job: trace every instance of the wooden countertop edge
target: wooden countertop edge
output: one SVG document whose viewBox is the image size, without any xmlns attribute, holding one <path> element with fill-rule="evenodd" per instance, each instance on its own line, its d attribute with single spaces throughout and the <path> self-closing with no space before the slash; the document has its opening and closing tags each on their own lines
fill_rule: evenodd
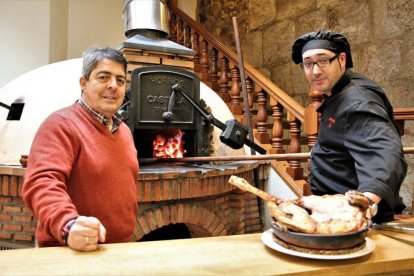
<svg viewBox="0 0 414 276">
<path fill-rule="evenodd" d="M 0 175 L 10 175 L 19 176 L 23 176 L 26 170 L 26 169 L 20 166 L 16 165 L 17 166 L 5 165 L 0 165 Z"/>
<path fill-rule="evenodd" d="M 81 272 L 86 275 L 103 273 L 98 261 L 96 268 L 89 266 L 89 261 L 94 260 L 94 256 L 114 261 L 125 255 L 131 255 L 127 259 L 131 261 L 131 266 L 135 265 L 132 261 L 140 255 L 137 251 L 146 252 L 154 252 L 147 257 L 151 258 L 159 255 L 161 261 L 170 258 L 162 253 L 177 246 L 177 254 L 184 256 L 184 262 L 190 256 L 194 256 L 195 260 L 194 266 L 186 266 L 170 271 L 171 263 L 167 263 L 165 267 L 161 266 L 154 270 L 143 267 L 141 271 L 145 274 L 150 272 L 157 273 L 169 271 L 168 274 L 174 275 L 193 275 L 197 273 L 216 274 L 228 273 L 239 267 L 237 275 L 250 275 L 254 270 L 259 274 L 275 274 L 280 273 L 292 275 L 338 275 L 384 274 L 399 271 L 407 271 L 414 274 L 414 250 L 409 254 L 414 247 L 373 231 L 370 236 L 382 250 L 375 249 L 372 253 L 358 258 L 342 260 L 314 260 L 286 255 L 266 247 L 260 240 L 261 233 L 207 238 L 201 238 L 184 241 L 180 240 L 150 242 L 136 246 L 132 244 L 113 244 L 103 245 L 101 252 L 86 253 L 71 251 L 67 248 L 46 248 L 47 254 L 42 254 L 41 249 L 20 249 L 13 252 L 9 251 L 7 255 L 0 254 L 12 258 L 19 258 L 22 263 L 44 266 L 38 272 L 48 269 L 61 271 L 69 268 L 58 266 L 61 256 L 69 255 L 68 261 L 76 261 L 69 256 L 80 255 L 86 255 L 80 261 L 78 269 L 83 266 L 86 270 Z M 228 246 L 245 250 L 249 249 L 259 253 L 255 266 L 243 265 L 239 266 L 235 263 L 229 263 L 229 267 L 223 266 L 227 261 L 214 258 L 209 267 L 205 267 L 207 263 L 203 261 L 199 262 L 195 259 L 201 258 L 199 254 L 208 255 L 208 246 L 228 248 Z M 18 265 L 21 267 L 4 267 L 3 273 L 10 274 L 27 272 L 29 268 Z M 55 266 L 45 260 L 43 264 L 39 264 L 37 259 L 49 256 L 51 251 L 60 256 L 56 261 Z M 125 267 L 124 273 L 136 273 L 140 271 L 138 258 L 135 263 L 139 267 L 135 269 Z M 27 253 L 37 253 L 33 260 L 29 261 Z M 246 256 L 239 261 L 243 263 L 247 261 L 247 257 L 251 252 L 241 253 Z M 113 253 L 105 256 L 105 252 L 113 248 Z M 185 252 L 186 245 L 194 253 Z M 229 255 L 228 261 L 234 261 L 234 256 Z M 286 269 L 279 270 L 276 266 L 286 266 Z M 403 257 L 396 252 L 405 252 Z M 267 269 L 262 266 L 267 264 L 271 266 Z M 6 263 L 14 263 L 3 259 Z M 171 262 L 179 263 L 178 259 Z M 121 268 L 113 266 L 114 270 Z M 87 261 L 88 267 L 84 266 Z M 2 261 L 0 256 L 0 267 Z M 161 252 L 157 253 L 159 248 Z"/>
</svg>

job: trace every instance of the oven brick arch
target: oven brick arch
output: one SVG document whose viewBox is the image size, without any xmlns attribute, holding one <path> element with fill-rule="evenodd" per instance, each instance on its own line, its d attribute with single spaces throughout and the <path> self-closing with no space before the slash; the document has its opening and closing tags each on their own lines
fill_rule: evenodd
<svg viewBox="0 0 414 276">
<path fill-rule="evenodd" d="M 147 233 L 170 223 L 185 223 L 191 232 L 195 233 L 193 237 L 229 235 L 262 232 L 258 201 L 256 196 L 250 193 L 242 191 L 227 183 L 230 176 L 234 175 L 244 178 L 250 183 L 254 182 L 253 170 L 258 168 L 262 177 L 258 180 L 263 182 L 263 178 L 269 166 L 265 163 L 261 164 L 254 162 L 230 163 L 216 166 L 210 165 L 199 166 L 197 171 L 190 170 L 162 173 L 159 168 L 154 172 L 146 172 L 143 168 L 137 181 L 137 204 L 139 211 L 136 221 L 136 226 L 133 236 L 133 240 L 138 240 Z M 30 247 L 34 246 L 37 220 L 33 214 L 23 203 L 21 191 L 24 179 L 25 168 L 11 168 L 0 172 L 0 242 L 7 242 Z"/>
<path fill-rule="evenodd" d="M 192 237 L 215 236 L 223 236 L 228 234 L 222 219 L 216 214 L 207 208 L 193 204 L 169 204 L 163 206 L 147 210 L 143 214 L 139 215 L 136 221 L 136 225 L 132 239 L 135 241 L 139 241 L 143 236 L 153 231 L 169 224 L 184 223 L 191 229 L 194 234 Z M 193 230 L 198 228 L 205 231 L 195 230 Z"/>
<path fill-rule="evenodd" d="M 138 178 L 137 199 L 139 211 L 137 217 L 133 240 L 137 241 L 150 232 L 170 224 L 184 223 L 195 232 L 194 237 L 202 237 L 251 233 L 258 232 L 262 229 L 260 218 L 259 205 L 257 197 L 250 193 L 243 191 L 228 183 L 230 176 L 235 175 L 243 178 L 254 184 L 254 169 L 265 170 L 266 164 L 261 165 L 256 162 L 232 162 L 224 164 L 207 164 L 196 166 L 160 166 L 142 167 Z"/>
</svg>

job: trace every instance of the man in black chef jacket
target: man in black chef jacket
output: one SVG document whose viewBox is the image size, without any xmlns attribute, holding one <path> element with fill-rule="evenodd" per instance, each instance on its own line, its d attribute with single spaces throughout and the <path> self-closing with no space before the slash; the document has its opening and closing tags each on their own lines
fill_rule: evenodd
<svg viewBox="0 0 414 276">
<path fill-rule="evenodd" d="M 383 90 L 374 82 L 359 74 L 352 72 L 353 63 L 349 43 L 343 35 L 332 31 L 321 30 L 301 35 L 294 43 L 292 47 L 292 60 L 301 66 L 308 80 L 316 90 L 324 93 L 324 101 L 317 111 L 321 114 L 318 139 L 311 152 L 311 190 L 316 195 L 344 193 L 352 189 L 361 191 L 369 198 L 373 207 L 378 206 L 378 211 L 373 217 L 373 221 L 378 223 L 394 220 L 394 214 L 401 213 L 405 207 L 399 195 L 400 186 L 407 173 L 407 165 L 404 159 L 399 132 L 393 117 L 393 109 Z"/>
</svg>

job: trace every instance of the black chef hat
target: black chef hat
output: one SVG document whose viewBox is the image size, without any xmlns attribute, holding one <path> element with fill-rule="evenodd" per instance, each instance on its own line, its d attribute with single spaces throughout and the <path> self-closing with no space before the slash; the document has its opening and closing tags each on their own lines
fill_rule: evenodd
<svg viewBox="0 0 414 276">
<path fill-rule="evenodd" d="M 302 54 L 306 51 L 312 49 L 326 49 L 336 53 L 346 52 L 346 68 L 353 68 L 353 63 L 352 58 L 350 50 L 350 46 L 346 38 L 342 34 L 322 29 L 316 32 L 311 32 L 303 35 L 296 40 L 292 46 L 292 58 L 296 65 L 303 62 L 302 58 Z"/>
</svg>

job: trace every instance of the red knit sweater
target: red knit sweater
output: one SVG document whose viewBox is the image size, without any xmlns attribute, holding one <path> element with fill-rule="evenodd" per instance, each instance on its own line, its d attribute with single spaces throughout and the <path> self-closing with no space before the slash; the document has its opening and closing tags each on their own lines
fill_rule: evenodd
<svg viewBox="0 0 414 276">
<path fill-rule="evenodd" d="M 36 238 L 40 246 L 50 246 L 62 244 L 62 229 L 68 221 L 80 215 L 97 217 L 107 230 L 106 243 L 125 242 L 129 241 L 134 228 L 137 213 L 136 190 L 136 184 L 138 173 L 138 167 L 137 154 L 131 133 L 128 127 L 123 122 L 116 132 L 112 133 L 102 124 L 77 103 L 71 106 L 58 111 L 49 116 L 42 124 L 37 132 L 30 151 L 23 189 L 23 198 L 25 203 L 34 213 L 38 220 Z"/>
</svg>

